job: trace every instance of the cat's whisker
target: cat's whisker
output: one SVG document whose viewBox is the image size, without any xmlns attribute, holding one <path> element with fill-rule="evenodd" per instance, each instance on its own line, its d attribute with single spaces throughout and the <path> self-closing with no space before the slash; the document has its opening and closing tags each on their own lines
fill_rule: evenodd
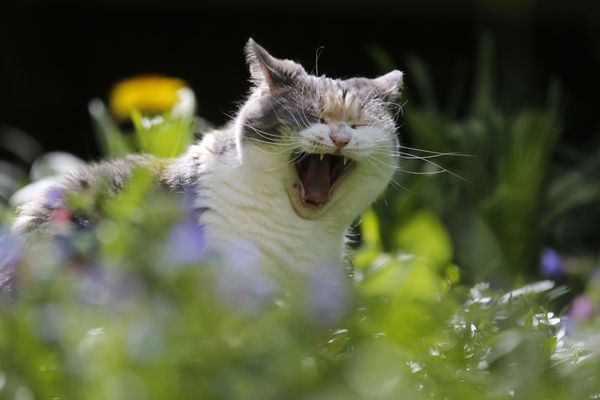
<svg viewBox="0 0 600 400">
<path fill-rule="evenodd" d="M 265 139 L 265 143 L 272 144 L 278 144 L 295 143 L 295 141 L 287 138 L 283 138 L 279 135 L 277 135 L 260 130 L 256 128 L 248 122 L 244 125 L 251 129 L 259 136 Z M 272 143 L 268 141 L 271 139 Z"/>
<path fill-rule="evenodd" d="M 406 105 L 408 101 L 409 100 L 405 100 L 404 103 L 398 103 L 390 101 L 384 101 L 383 104 L 390 109 L 390 110 L 395 109 L 395 111 L 393 115 L 393 120 L 397 120 L 400 115 L 403 115 L 404 111 L 404 105 Z"/>
<path fill-rule="evenodd" d="M 399 165 L 386 163 L 372 155 L 369 155 L 368 158 L 373 161 L 375 161 L 379 164 L 388 168 L 390 168 L 398 172 L 400 172 L 417 175 L 435 175 L 441 173 L 446 172 L 445 170 L 429 171 L 426 172 L 422 171 L 415 171 L 405 170 Z"/>
<path fill-rule="evenodd" d="M 389 150 L 384 152 L 386 153 L 384 154 L 399 157 L 405 159 L 418 159 L 422 160 L 435 158 L 446 157 L 467 157 L 469 156 L 459 153 L 451 152 L 434 154 L 425 156 L 421 156 L 406 152 Z"/>
<path fill-rule="evenodd" d="M 315 62 L 313 70 L 315 71 L 315 75 L 318 76 L 318 64 L 319 58 L 325 47 L 326 46 L 319 46 L 316 51 L 315 54 Z"/>
<path fill-rule="evenodd" d="M 301 114 L 303 119 L 306 124 L 306 128 L 307 127 L 311 125 L 309 117 L 306 114 L 305 110 L 302 107 L 301 112 Z"/>
<path fill-rule="evenodd" d="M 323 115 L 328 111 L 329 111 L 330 107 L 331 106 L 327 105 L 321 109 L 320 112 L 318 119 L 321 120 L 323 119 Z"/>
<path fill-rule="evenodd" d="M 371 89 L 365 96 L 363 100 L 360 104 L 359 107 L 361 110 L 364 109 L 365 104 L 366 104 L 371 101 L 376 90 L 375 89 Z"/>
<path fill-rule="evenodd" d="M 265 138 L 247 137 L 248 140 L 251 140 L 255 142 L 262 143 L 266 145 L 275 146 L 295 146 L 297 143 L 297 141 L 290 140 L 286 141 L 276 141 Z"/>
<path fill-rule="evenodd" d="M 286 122 L 281 119 L 281 118 L 275 109 L 275 108 L 271 103 L 271 109 L 276 117 L 278 121 L 281 125 L 282 126 L 286 127 L 288 126 Z"/>
<path fill-rule="evenodd" d="M 290 109 L 279 100 L 277 98 L 273 97 L 273 101 L 274 99 L 290 116 L 293 119 L 297 126 L 301 128 L 302 129 L 304 129 L 309 126 L 308 125 L 300 124 L 293 113 L 292 113 Z"/>
<path fill-rule="evenodd" d="M 397 182 L 398 173 L 401 172 L 399 169 L 395 169 L 389 182 L 389 185 L 394 188 L 402 190 L 410 194 L 414 194 L 414 192 L 413 191 Z M 366 160 L 370 163 L 369 164 L 379 171 L 381 173 L 385 175 L 387 175 L 387 174 L 378 167 L 373 163 L 372 159 L 367 158 Z"/>
<path fill-rule="evenodd" d="M 457 152 L 440 152 L 410 147 L 399 144 L 397 146 L 398 149 L 410 150 L 416 152 L 420 152 L 433 155 L 436 157 L 446 156 L 461 157 L 475 157 L 470 154 L 461 153 Z M 401 155 L 405 154 L 407 155 L 411 155 L 415 157 L 421 157 L 407 152 L 396 151 L 389 154 Z M 373 141 L 373 143 L 389 143 L 389 138 L 382 138 L 377 140 Z M 433 158 L 435 157 L 429 156 L 421 156 L 424 158 Z"/>
<path fill-rule="evenodd" d="M 308 117 L 303 109 L 302 110 L 301 108 L 299 117 L 303 123 L 304 129 L 309 127 L 311 125 L 310 121 Z"/>
<path fill-rule="evenodd" d="M 297 147 L 296 144 L 291 144 L 285 145 L 275 146 L 269 143 L 261 142 L 254 139 L 249 140 L 256 146 L 260 146 L 260 148 L 265 152 L 274 155 L 282 154 L 287 153 L 291 153 Z"/>
<path fill-rule="evenodd" d="M 309 156 L 311 154 L 305 153 L 296 153 L 290 160 L 283 165 L 286 167 L 291 167 L 295 165 L 295 163 L 297 163 L 302 162 L 305 158 Z M 267 170 L 264 172 L 270 172 L 275 171 L 281 169 L 280 165 L 275 167 Z"/>
<path fill-rule="evenodd" d="M 399 157 L 405 159 L 416 159 L 423 160 L 442 157 L 451 156 L 460 156 L 460 154 L 450 153 L 444 153 L 426 156 L 419 156 L 404 152 L 399 152 L 395 153 L 391 153 L 391 154 Z"/>
<path fill-rule="evenodd" d="M 396 172 L 394 172 L 391 177 L 389 181 L 389 184 L 395 188 L 404 190 L 408 192 L 412 192 L 410 190 L 397 182 L 396 183 L 395 176 Z M 368 163 L 380 173 L 385 176 L 389 175 L 388 173 L 382 170 L 382 169 L 372 162 L 372 161 L 369 157 L 364 160 L 368 162 Z"/>
<path fill-rule="evenodd" d="M 256 132 L 258 137 L 265 143 L 268 144 L 276 145 L 285 144 L 295 143 L 296 141 L 290 138 L 283 138 L 275 136 L 267 136 L 260 134 Z"/>
<path fill-rule="evenodd" d="M 310 155 L 310 153 L 302 152 L 298 152 L 294 154 L 294 155 L 290 160 L 289 164 L 291 164 L 302 161 L 303 160 Z"/>
<path fill-rule="evenodd" d="M 294 121 L 296 125 L 302 129 L 304 129 L 303 125 L 299 123 L 295 116 L 294 115 L 287 106 L 284 105 L 281 101 L 274 97 L 273 96 L 273 100 L 277 102 L 282 107 L 284 111 L 286 111 L 289 115 Z"/>
<path fill-rule="evenodd" d="M 254 128 L 250 127 L 257 135 L 257 136 L 266 141 L 276 142 L 280 142 L 280 143 L 284 141 L 280 136 L 274 134 L 266 133 L 268 132 L 263 132 Z"/>
<path fill-rule="evenodd" d="M 418 175 L 436 175 L 440 173 L 446 172 L 447 171 L 442 169 L 434 171 L 411 171 L 403 169 L 400 165 L 396 164 L 390 164 L 383 161 L 371 154 L 370 153 L 367 157 L 371 160 L 376 162 L 384 167 L 391 168 L 399 172 L 404 172 L 409 174 Z"/>
<path fill-rule="evenodd" d="M 413 151 L 424 153 L 433 154 L 445 154 L 445 153 L 422 149 L 410 147 L 402 145 L 398 145 L 398 148 Z M 472 155 L 461 153 L 454 153 L 455 155 L 459 155 L 462 157 L 473 157 Z"/>
<path fill-rule="evenodd" d="M 263 144 L 275 147 L 288 147 L 288 146 L 292 148 L 298 146 L 298 141 L 290 138 L 286 139 L 263 137 L 260 133 L 256 132 L 259 138 L 249 136 L 247 139 L 258 143 L 263 143 Z"/>
<path fill-rule="evenodd" d="M 449 170 L 434 162 L 427 158 L 411 154 L 411 156 L 415 157 L 420 160 L 437 168 L 437 171 L 424 172 L 412 171 L 402 170 L 402 172 L 418 175 L 433 175 L 442 173 L 446 172 L 451 175 L 463 181 L 467 182 L 467 179 L 450 170 Z M 441 155 L 441 153 L 436 153 L 437 157 Z M 380 154 L 385 155 L 387 153 L 381 152 Z"/>
<path fill-rule="evenodd" d="M 289 153 L 295 147 L 291 147 L 287 149 L 284 149 L 280 151 L 269 151 L 264 148 L 256 143 L 254 143 L 258 141 L 255 139 L 250 139 L 250 143 L 256 148 L 260 151 L 266 154 L 273 155 L 281 155 L 279 154 Z"/>
<path fill-rule="evenodd" d="M 421 157 L 420 159 L 425 162 L 443 171 L 448 173 L 453 176 L 465 182 L 468 182 L 468 180 L 460 175 L 452 171 L 447 169 L 436 163 L 428 159 Z"/>
</svg>

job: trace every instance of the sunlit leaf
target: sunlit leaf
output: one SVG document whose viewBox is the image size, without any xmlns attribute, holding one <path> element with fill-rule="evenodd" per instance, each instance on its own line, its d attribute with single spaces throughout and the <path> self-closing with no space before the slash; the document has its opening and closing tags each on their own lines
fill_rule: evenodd
<svg viewBox="0 0 600 400">
<path fill-rule="evenodd" d="M 410 253 L 431 261 L 432 265 L 439 266 L 446 264 L 452 259 L 452 248 L 450 239 L 444 227 L 440 222 L 433 214 L 426 212 L 421 212 L 415 215 L 400 228 L 396 234 L 396 243 L 398 247 Z"/>
</svg>

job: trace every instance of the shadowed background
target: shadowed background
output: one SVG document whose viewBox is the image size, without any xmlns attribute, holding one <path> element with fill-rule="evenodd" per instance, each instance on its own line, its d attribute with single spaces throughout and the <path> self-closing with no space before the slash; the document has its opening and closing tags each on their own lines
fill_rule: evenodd
<svg viewBox="0 0 600 400">
<path fill-rule="evenodd" d="M 600 90 L 597 73 L 600 69 L 600 13 L 593 1 L 522 1 L 369 1 L 368 5 L 357 1 L 302 2 L 282 4 L 274 1 L 179 1 L 146 2 L 86 1 L 37 1 L 3 2 L 0 8 L 0 124 L 20 128 L 39 140 L 47 150 L 58 149 L 73 152 L 85 158 L 98 156 L 98 152 L 87 111 L 87 102 L 94 97 L 105 97 L 112 83 L 120 79 L 141 73 L 160 73 L 178 76 L 188 81 L 197 94 L 200 114 L 216 124 L 224 122 L 247 90 L 247 73 L 242 51 L 245 42 L 251 35 L 274 54 L 302 62 L 308 70 L 314 68 L 317 49 L 324 45 L 318 64 L 319 72 L 335 77 L 374 76 L 381 72 L 370 53 L 374 46 L 380 46 L 402 70 L 412 55 L 418 56 L 429 67 L 436 91 L 442 99 L 451 96 L 449 83 L 461 78 L 467 93 L 473 82 L 473 60 L 482 32 L 490 32 L 494 41 L 500 101 L 514 109 L 542 102 L 550 77 L 558 77 L 564 89 L 566 116 L 563 140 L 585 147 L 597 141 L 597 94 Z M 410 92 L 412 76 L 408 73 L 406 86 Z"/>
</svg>

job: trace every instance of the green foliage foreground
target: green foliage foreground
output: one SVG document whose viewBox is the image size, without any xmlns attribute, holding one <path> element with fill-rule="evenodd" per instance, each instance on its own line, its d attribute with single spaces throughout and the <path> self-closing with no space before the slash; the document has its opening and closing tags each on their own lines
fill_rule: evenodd
<svg viewBox="0 0 600 400">
<path fill-rule="evenodd" d="M 202 250 L 203 233 L 197 226 L 188 224 L 186 198 L 175 199 L 148 185 L 148 176 L 141 172 L 120 198 L 100 201 L 106 217 L 95 228 L 81 229 L 65 224 L 54 242 L 21 252 L 17 239 L 3 235 L 2 249 L 13 248 L 12 260 L 19 263 L 20 296 L 0 307 L 0 397 L 10 399 L 383 399 L 585 399 L 600 395 L 598 337 L 591 326 L 563 320 L 543 306 L 563 291 L 547 280 L 507 293 L 494 292 L 483 283 L 471 288 L 461 286 L 459 269 L 451 263 L 451 245 L 443 227 L 432 214 L 422 213 L 396 233 L 409 252 L 383 253 L 377 218 L 371 211 L 365 215 L 363 226 L 364 246 L 355 253 L 356 270 L 349 274 L 327 266 L 275 277 L 260 269 L 241 243 L 226 256 L 209 255 Z M 70 202 L 75 208 L 87 203 L 80 198 Z M 414 240 L 416 234 L 427 240 Z"/>
</svg>

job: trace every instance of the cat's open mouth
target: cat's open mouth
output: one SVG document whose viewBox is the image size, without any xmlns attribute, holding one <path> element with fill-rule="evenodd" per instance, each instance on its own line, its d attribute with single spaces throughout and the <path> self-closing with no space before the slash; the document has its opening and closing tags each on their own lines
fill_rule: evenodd
<svg viewBox="0 0 600 400">
<path fill-rule="evenodd" d="M 328 202 L 335 187 L 337 182 L 351 170 L 355 162 L 342 156 L 327 154 L 306 153 L 295 153 L 293 158 L 299 179 L 299 183 L 298 187 L 300 200 L 305 207 L 314 208 L 319 208 Z"/>
</svg>

